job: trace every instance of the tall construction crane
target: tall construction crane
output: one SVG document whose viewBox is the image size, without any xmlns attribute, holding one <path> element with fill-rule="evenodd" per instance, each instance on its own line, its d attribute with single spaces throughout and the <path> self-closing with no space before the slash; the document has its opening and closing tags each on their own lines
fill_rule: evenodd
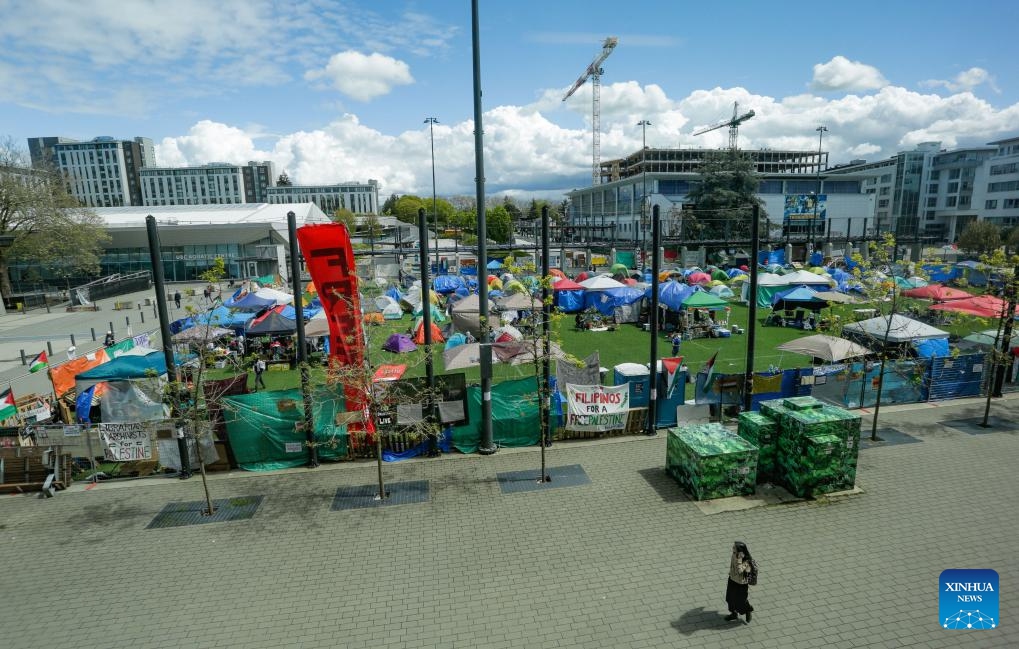
<svg viewBox="0 0 1019 649">
<path fill-rule="evenodd" d="M 618 43 L 618 38 L 610 36 L 605 39 L 601 51 L 589 65 L 562 99 L 564 102 L 571 96 L 590 78 L 592 83 L 592 140 L 593 144 L 592 153 L 593 158 L 592 173 L 592 185 L 599 184 L 600 174 L 600 79 L 604 71 L 601 67 L 602 63 L 606 60 Z"/>
<path fill-rule="evenodd" d="M 755 116 L 755 112 L 751 110 L 741 115 L 738 115 L 738 102 L 734 102 L 733 114 L 732 118 L 712 126 L 705 128 L 693 133 L 694 137 L 724 127 L 729 127 L 729 149 L 734 152 L 737 150 L 739 125 Z"/>
</svg>

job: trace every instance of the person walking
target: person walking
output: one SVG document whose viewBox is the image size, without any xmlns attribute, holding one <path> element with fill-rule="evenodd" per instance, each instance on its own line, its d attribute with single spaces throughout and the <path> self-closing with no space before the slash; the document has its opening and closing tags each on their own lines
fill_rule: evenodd
<svg viewBox="0 0 1019 649">
<path fill-rule="evenodd" d="M 733 546 L 725 597 L 729 612 L 724 620 L 733 621 L 738 619 L 739 615 L 745 615 L 746 622 L 751 623 L 753 609 L 748 600 L 748 590 L 751 583 L 756 584 L 756 577 L 753 560 L 746 544 L 741 541 L 736 541 Z"/>
<path fill-rule="evenodd" d="M 115 344 L 116 340 L 114 335 L 112 331 L 107 331 L 104 340 L 104 347 L 109 347 Z"/>
<path fill-rule="evenodd" d="M 175 292 L 173 297 L 176 309 L 180 309 L 181 307 L 181 295 L 178 290 Z"/>
<path fill-rule="evenodd" d="M 671 336 L 672 350 L 672 357 L 678 357 L 681 347 L 682 337 L 681 332 L 677 331 Z"/>
<path fill-rule="evenodd" d="M 266 385 L 264 382 L 263 375 L 266 369 L 266 364 L 264 360 L 258 357 L 255 362 L 253 367 L 255 376 L 255 391 L 257 391 L 259 386 L 266 390 Z"/>
</svg>

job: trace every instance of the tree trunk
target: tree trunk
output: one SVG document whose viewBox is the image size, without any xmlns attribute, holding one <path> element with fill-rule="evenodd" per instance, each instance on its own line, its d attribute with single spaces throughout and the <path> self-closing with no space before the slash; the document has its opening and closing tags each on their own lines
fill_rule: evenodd
<svg viewBox="0 0 1019 649">
<path fill-rule="evenodd" d="M 6 298 L 11 296 L 13 293 L 13 289 L 9 274 L 8 262 L 6 254 L 0 254 L 0 297 Z"/>
</svg>

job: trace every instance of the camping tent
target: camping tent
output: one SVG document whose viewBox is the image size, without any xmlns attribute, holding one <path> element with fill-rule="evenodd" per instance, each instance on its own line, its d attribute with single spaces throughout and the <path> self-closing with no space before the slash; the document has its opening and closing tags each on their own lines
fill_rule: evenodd
<svg viewBox="0 0 1019 649">
<path fill-rule="evenodd" d="M 730 298 L 734 297 L 734 292 L 727 286 L 723 285 L 719 285 L 714 287 L 710 290 L 710 293 L 715 296 L 721 298 Z"/>
<path fill-rule="evenodd" d="M 423 318 L 419 318 L 416 323 L 413 338 L 413 342 L 420 345 L 425 344 L 425 330 Z M 444 343 L 445 339 L 442 334 L 438 326 L 437 326 L 434 321 L 430 322 L 431 336 L 431 341 L 433 344 Z"/>
<path fill-rule="evenodd" d="M 464 332 L 468 332 L 477 337 L 481 336 L 480 313 L 480 303 L 478 294 L 473 294 L 464 298 L 458 302 L 452 307 L 451 314 L 452 323 L 456 331 Z M 494 312 L 494 305 L 489 299 L 489 312 Z"/>
<path fill-rule="evenodd" d="M 880 316 L 857 322 L 850 323 L 843 325 L 843 333 L 861 340 L 875 340 L 893 344 L 909 342 L 913 340 L 928 340 L 948 338 L 949 333 L 913 319 L 897 314 L 889 316 Z"/>
<path fill-rule="evenodd" d="M 580 284 L 586 291 L 599 291 L 625 287 L 625 285 L 607 276 L 597 276 L 583 280 Z"/>
<path fill-rule="evenodd" d="M 908 290 L 902 292 L 902 296 L 923 299 L 930 299 L 939 302 L 952 300 L 972 298 L 971 294 L 959 289 L 947 287 L 940 284 L 928 284 L 928 285 Z"/>
<path fill-rule="evenodd" d="M 829 362 L 836 362 L 851 358 L 861 357 L 871 353 L 867 348 L 845 339 L 821 334 L 803 337 L 782 344 L 777 347 L 778 350 L 802 354 L 822 359 Z"/>
<path fill-rule="evenodd" d="M 496 304 L 500 309 L 514 311 L 526 310 L 539 311 L 542 307 L 541 299 L 533 298 L 523 293 L 515 293 L 496 300 Z"/>
<path fill-rule="evenodd" d="M 398 353 L 404 353 L 414 351 L 418 348 L 407 334 L 394 333 L 387 338 L 386 342 L 382 346 L 383 350 Z"/>
<path fill-rule="evenodd" d="M 785 276 L 781 276 L 771 273 L 762 273 L 758 276 L 757 287 L 757 294 L 756 298 L 758 307 L 770 307 L 772 304 L 772 297 L 777 293 L 788 288 L 789 285 Z M 743 283 L 741 291 L 741 302 L 748 302 L 750 287 L 749 281 Z"/>
<path fill-rule="evenodd" d="M 256 311 L 269 306 L 273 306 L 279 304 L 289 304 L 293 302 L 293 295 L 284 292 L 269 288 L 261 288 L 254 292 L 244 292 L 239 290 L 224 302 L 224 306 L 231 308 Z"/>
<path fill-rule="evenodd" d="M 254 318 L 248 322 L 245 335 L 248 337 L 272 335 L 286 335 L 296 333 L 296 321 L 291 319 L 285 318 L 280 312 L 283 307 L 277 307 L 267 311 L 263 314 Z"/>
<path fill-rule="evenodd" d="M 671 310 L 676 311 L 681 309 L 684 300 L 697 291 L 695 287 L 682 283 L 674 281 L 669 281 L 659 284 L 658 289 L 659 303 Z M 650 297 L 650 289 L 648 289 L 647 296 Z"/>
</svg>

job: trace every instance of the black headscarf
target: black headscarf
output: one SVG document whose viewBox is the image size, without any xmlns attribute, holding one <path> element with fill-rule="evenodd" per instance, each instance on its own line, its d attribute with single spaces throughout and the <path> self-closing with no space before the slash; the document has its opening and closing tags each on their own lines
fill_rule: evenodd
<svg viewBox="0 0 1019 649">
<path fill-rule="evenodd" d="M 738 552 L 743 554 L 746 561 L 750 562 L 753 559 L 747 546 L 744 542 L 738 540 L 734 542 L 734 553 Z"/>
</svg>

